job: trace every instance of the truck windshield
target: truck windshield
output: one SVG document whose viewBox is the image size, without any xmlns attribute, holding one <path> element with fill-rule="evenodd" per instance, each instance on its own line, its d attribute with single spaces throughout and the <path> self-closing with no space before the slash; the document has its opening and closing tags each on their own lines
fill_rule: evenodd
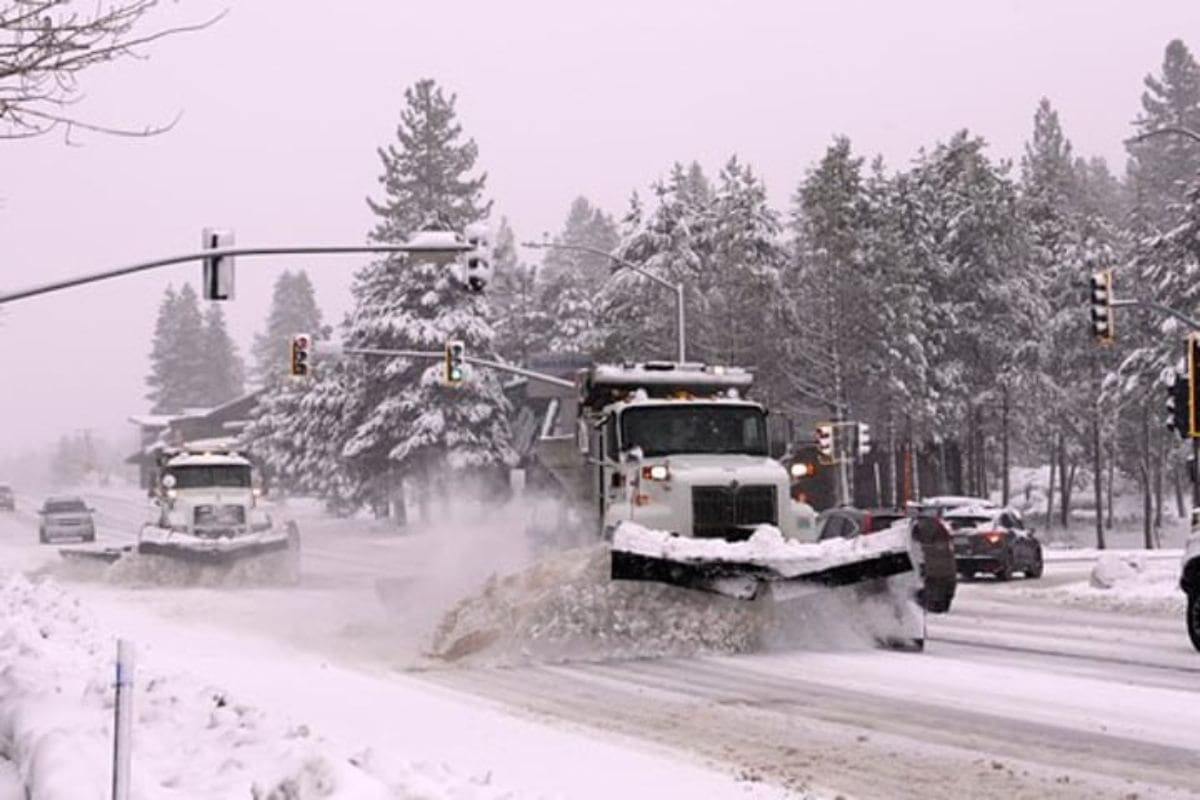
<svg viewBox="0 0 1200 800">
<path fill-rule="evenodd" d="M 218 487 L 249 488 L 251 484 L 251 474 L 250 467 L 245 465 L 223 465 L 221 466 L 192 466 L 174 467 L 169 470 L 169 474 L 174 475 L 176 482 L 174 488 L 179 489 Z"/>
<path fill-rule="evenodd" d="M 733 453 L 763 456 L 768 455 L 765 418 L 761 409 L 751 406 L 689 403 L 676 405 L 650 406 L 624 410 L 621 419 L 622 449 L 640 448 L 645 456 L 660 456 L 683 453 Z"/>
</svg>

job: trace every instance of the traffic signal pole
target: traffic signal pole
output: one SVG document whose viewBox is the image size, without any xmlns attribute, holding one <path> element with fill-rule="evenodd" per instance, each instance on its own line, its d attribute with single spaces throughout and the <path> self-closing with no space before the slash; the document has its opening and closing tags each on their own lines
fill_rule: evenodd
<svg viewBox="0 0 1200 800">
<path fill-rule="evenodd" d="M 5 293 L 0 293 L 0 305 L 19 300 L 51 293 L 79 286 L 188 262 L 203 262 L 207 260 L 238 256 L 321 255 L 377 253 L 425 253 L 427 249 L 408 243 L 355 246 L 283 246 L 214 248 L 142 262 Z M 471 245 L 446 243 L 437 247 L 437 252 L 454 253 L 468 252 L 473 249 Z"/>
<path fill-rule="evenodd" d="M 445 351 L 426 351 L 380 348 L 365 348 L 332 346 L 318 346 L 318 352 L 324 351 L 328 354 L 339 355 L 373 356 L 438 361 L 445 359 Z M 466 363 L 505 373 L 517 375 L 532 380 L 561 388 L 576 389 L 576 384 L 572 381 L 521 367 L 492 360 L 465 355 L 461 359 Z"/>
</svg>

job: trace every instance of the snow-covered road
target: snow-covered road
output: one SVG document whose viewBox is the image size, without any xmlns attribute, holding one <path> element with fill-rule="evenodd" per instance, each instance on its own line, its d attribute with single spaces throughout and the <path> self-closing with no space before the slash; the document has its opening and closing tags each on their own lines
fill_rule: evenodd
<svg viewBox="0 0 1200 800">
<path fill-rule="evenodd" d="M 1093 599 L 1081 586 L 1092 560 L 1049 560 L 1043 581 L 963 584 L 949 616 L 931 617 L 925 654 L 894 653 L 853 646 L 734 655 L 491 665 L 446 664 L 423 655 L 429 629 L 448 602 L 479 585 L 492 569 L 507 569 L 529 558 L 522 543 L 508 537 L 485 546 L 450 535 L 393 536 L 366 524 L 304 519 L 304 580 L 296 590 L 143 589 L 88 583 L 67 583 L 114 631 L 135 631 L 162 663 L 197 670 L 261 705 L 301 717 L 330 736 L 403 752 L 416 760 L 444 760 L 469 773 L 491 772 L 498 783 L 567 797 L 756 797 L 793 789 L 796 795 L 901 798 L 1200 797 L 1200 657 L 1190 648 L 1170 596 Z M 3 563 L 28 570 L 51 556 L 45 548 L 14 540 L 32 523 L 20 514 L 0 527 Z M 92 497 L 101 512 L 101 537 L 122 538 L 121 525 L 143 518 L 136 499 Z M 1173 560 L 1153 562 L 1168 580 Z"/>
</svg>

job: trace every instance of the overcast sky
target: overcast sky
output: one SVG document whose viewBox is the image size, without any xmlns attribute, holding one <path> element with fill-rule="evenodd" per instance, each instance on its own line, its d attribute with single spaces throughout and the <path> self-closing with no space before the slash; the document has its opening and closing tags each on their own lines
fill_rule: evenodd
<svg viewBox="0 0 1200 800">
<path fill-rule="evenodd" d="M 988 139 L 994 157 L 1018 158 L 1040 96 L 1051 98 L 1078 153 L 1104 156 L 1118 173 L 1146 73 L 1159 73 L 1165 44 L 1176 37 L 1200 52 L 1200 3 L 1195 0 L 996 0 L 992 2 L 724 2 L 709 0 L 443 2 L 259 0 L 237 4 L 212 29 L 159 43 L 143 59 L 87 75 L 81 114 L 99 123 L 140 127 L 184 114 L 175 129 L 157 138 L 132 140 L 88 134 L 0 144 L 0 286 L 17 287 L 197 248 L 203 226 L 232 227 L 240 244 L 361 243 L 373 222 L 364 197 L 377 195 L 378 147 L 393 140 L 405 86 L 430 76 L 458 95 L 459 120 L 477 143 L 497 216 L 508 216 L 521 238 L 559 231 L 572 198 L 582 194 L 615 214 L 676 161 L 699 160 L 711 174 L 735 152 L 765 179 L 775 206 L 784 211 L 795 186 L 837 133 L 848 134 L 859 154 L 882 154 L 891 168 L 901 168 L 916 152 L 965 126 Z M 84 427 L 114 437 L 131 430 L 125 417 L 146 410 L 144 378 L 155 315 L 165 285 L 198 278 L 199 266 L 187 265 L 8 305 L 0 313 L 0 457 Z M 238 267 L 237 299 L 225 308 L 243 354 L 266 316 L 272 282 L 286 266 L 309 268 L 327 319 L 337 322 L 349 308 L 348 278 L 361 259 L 312 258 L 301 261 L 242 260 Z M 163 22 L 201 20 L 226 6 L 191 0 L 164 9 Z"/>
</svg>

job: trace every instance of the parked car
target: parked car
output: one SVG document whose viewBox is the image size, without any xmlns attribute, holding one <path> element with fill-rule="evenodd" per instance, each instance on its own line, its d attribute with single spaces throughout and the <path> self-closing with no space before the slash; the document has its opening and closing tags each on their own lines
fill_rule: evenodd
<svg viewBox="0 0 1200 800">
<path fill-rule="evenodd" d="M 44 544 L 56 539 L 69 538 L 90 542 L 95 540 L 95 529 L 93 511 L 79 496 L 53 496 L 46 499 L 39 512 L 41 519 L 39 527 L 39 541 Z"/>
<path fill-rule="evenodd" d="M 918 601 L 924 609 L 933 613 L 944 613 L 950 609 L 957 583 L 956 565 L 949 530 L 943 522 L 932 516 L 917 517 L 900 509 L 890 508 L 863 509 L 840 507 L 822 512 L 817 519 L 818 540 L 834 538 L 851 538 L 884 530 L 898 524 L 910 524 L 910 537 L 919 546 L 914 554 L 923 585 L 918 595 Z"/>
<path fill-rule="evenodd" d="M 11 511 L 15 511 L 15 497 L 11 486 L 0 484 L 0 509 Z"/>
<path fill-rule="evenodd" d="M 1028 578 L 1040 578 L 1043 573 L 1043 550 L 1032 529 L 1026 528 L 1019 514 L 1011 508 L 964 506 L 946 511 L 942 518 L 951 530 L 958 573 L 961 577 L 971 578 L 980 573 L 990 573 L 1000 580 L 1010 580 L 1016 572 L 1021 572 Z"/>
</svg>

